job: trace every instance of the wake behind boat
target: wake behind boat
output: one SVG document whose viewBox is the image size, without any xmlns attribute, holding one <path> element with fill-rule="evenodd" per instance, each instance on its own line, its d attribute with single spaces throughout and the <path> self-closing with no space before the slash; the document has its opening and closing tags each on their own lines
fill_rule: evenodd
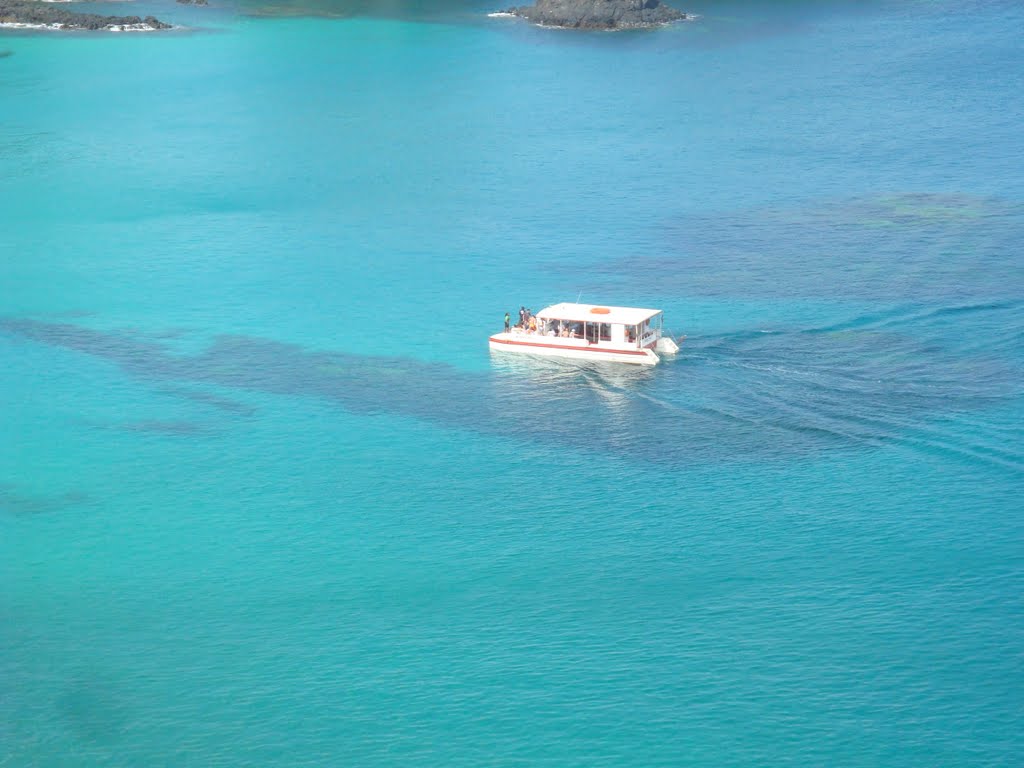
<svg viewBox="0 0 1024 768">
<path fill-rule="evenodd" d="M 535 315 L 521 307 L 518 324 L 511 326 L 507 315 L 505 330 L 489 337 L 489 345 L 492 351 L 510 352 L 598 361 L 653 365 L 660 361 L 659 355 L 675 354 L 679 348 L 675 341 L 663 335 L 663 312 L 656 309 L 604 306 L 574 303 L 561 303 L 545 308 Z"/>
</svg>

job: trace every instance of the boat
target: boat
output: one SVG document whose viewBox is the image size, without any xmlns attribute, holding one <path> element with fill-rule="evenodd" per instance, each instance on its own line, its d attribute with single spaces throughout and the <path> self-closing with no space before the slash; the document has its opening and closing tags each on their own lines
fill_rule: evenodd
<svg viewBox="0 0 1024 768">
<path fill-rule="evenodd" d="M 550 306 L 531 316 L 525 314 L 516 325 L 489 337 L 489 347 L 493 351 L 571 358 L 581 360 L 649 365 L 656 365 L 663 356 L 677 353 L 680 346 L 671 338 L 663 335 L 663 314 L 661 310 L 641 308 L 572 303 L 561 303 Z"/>
</svg>

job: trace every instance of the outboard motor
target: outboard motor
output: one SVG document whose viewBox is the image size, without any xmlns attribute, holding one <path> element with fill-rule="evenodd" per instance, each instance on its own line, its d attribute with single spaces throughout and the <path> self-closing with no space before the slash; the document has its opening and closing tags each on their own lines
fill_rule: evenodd
<svg viewBox="0 0 1024 768">
<path fill-rule="evenodd" d="M 679 350 L 679 346 L 674 340 L 669 337 L 662 336 L 656 343 L 655 348 L 656 352 L 663 355 L 675 355 Z"/>
</svg>

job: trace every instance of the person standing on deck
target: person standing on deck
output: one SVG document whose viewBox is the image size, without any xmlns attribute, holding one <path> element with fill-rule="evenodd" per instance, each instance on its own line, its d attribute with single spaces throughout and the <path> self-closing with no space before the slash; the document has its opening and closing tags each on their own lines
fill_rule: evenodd
<svg viewBox="0 0 1024 768">
<path fill-rule="evenodd" d="M 504 332 L 507 333 L 510 331 L 510 315 L 507 311 L 504 316 Z"/>
</svg>

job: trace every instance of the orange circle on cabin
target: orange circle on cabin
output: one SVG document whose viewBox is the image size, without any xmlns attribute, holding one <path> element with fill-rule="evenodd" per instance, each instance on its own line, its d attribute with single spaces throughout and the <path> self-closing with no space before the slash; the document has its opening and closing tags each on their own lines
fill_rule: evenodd
<svg viewBox="0 0 1024 768">
<path fill-rule="evenodd" d="M 605 307 L 593 307 L 590 311 L 590 313 L 595 314 L 610 314 L 611 310 Z"/>
</svg>

